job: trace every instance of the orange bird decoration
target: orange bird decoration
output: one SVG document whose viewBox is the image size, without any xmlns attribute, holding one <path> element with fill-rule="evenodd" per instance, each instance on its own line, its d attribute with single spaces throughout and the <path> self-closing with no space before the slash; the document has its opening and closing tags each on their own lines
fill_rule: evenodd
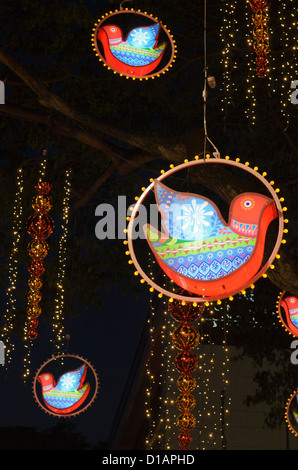
<svg viewBox="0 0 298 470">
<path fill-rule="evenodd" d="M 298 298 L 294 296 L 288 295 L 281 299 L 280 303 L 280 307 L 282 307 L 285 313 L 285 319 L 286 321 L 284 323 L 287 328 L 294 336 L 298 336 Z"/>
<path fill-rule="evenodd" d="M 155 179 L 154 184 L 155 199 L 162 218 L 162 233 L 148 224 L 144 225 L 144 230 L 147 241 L 160 267 L 172 281 L 187 291 L 204 297 L 229 296 L 241 291 L 257 273 L 262 263 L 264 251 L 266 235 L 269 225 L 277 216 L 277 210 L 273 199 L 257 193 L 243 193 L 234 198 L 229 209 L 229 217 L 227 223 L 223 218 L 218 208 L 211 200 L 199 195 L 174 191 Z"/>
<path fill-rule="evenodd" d="M 123 33 L 119 26 L 115 25 L 111 25 L 103 26 L 98 29 L 97 38 L 102 44 L 106 60 L 109 65 L 119 72 L 134 76 L 145 76 L 151 73 L 159 64 L 163 56 L 166 46 L 165 42 L 158 44 L 158 37 L 160 30 L 160 24 L 155 22 L 152 26 L 138 27 L 129 32 L 127 38 L 123 38 Z"/>
</svg>

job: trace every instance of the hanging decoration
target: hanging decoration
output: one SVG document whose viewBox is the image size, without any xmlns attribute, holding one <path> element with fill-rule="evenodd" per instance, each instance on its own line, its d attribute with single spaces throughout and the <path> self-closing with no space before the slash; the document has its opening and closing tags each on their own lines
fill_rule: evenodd
<svg viewBox="0 0 298 470">
<path fill-rule="evenodd" d="M 51 191 L 51 185 L 48 181 L 44 179 L 44 175 L 45 167 L 42 167 L 43 171 L 42 175 L 39 179 L 35 187 L 37 192 L 32 201 L 32 206 L 35 212 L 29 218 L 27 224 L 27 230 L 33 239 L 28 246 L 28 252 L 31 259 L 28 269 L 31 276 L 28 281 L 29 291 L 28 295 L 27 320 L 25 335 L 25 339 L 34 340 L 37 336 L 38 317 L 41 313 L 41 308 L 40 303 L 42 296 L 40 291 L 42 286 L 42 276 L 45 271 L 45 264 L 44 259 L 48 253 L 49 247 L 46 240 L 52 233 L 54 228 L 54 224 L 53 220 L 48 214 L 52 206 L 51 199 L 48 193 Z"/>
<path fill-rule="evenodd" d="M 160 294 L 186 301 L 201 302 L 229 298 L 251 286 L 262 276 L 266 276 L 266 270 L 274 268 L 274 260 L 279 257 L 278 251 L 282 243 L 287 242 L 284 238 L 284 212 L 288 208 L 280 206 L 283 199 L 278 197 L 279 189 L 273 189 L 274 181 L 269 182 L 265 179 L 266 173 L 260 174 L 256 167 L 250 168 L 248 162 L 242 164 L 239 160 L 233 161 L 228 158 L 208 158 L 191 160 L 165 171 L 148 186 L 131 209 L 131 214 L 126 232 L 128 249 L 125 253 L 130 256 L 132 263 L 136 269 L 135 275 L 139 275 L 154 289 L 158 290 Z M 212 200 L 197 194 L 179 192 L 163 184 L 164 180 L 180 171 L 201 165 L 222 165 L 233 166 L 254 176 L 263 184 L 269 194 L 269 197 L 259 193 L 246 193 L 240 194 L 231 202 L 228 220 L 224 220 L 217 206 Z M 138 221 L 138 211 L 152 190 L 162 219 L 161 230 L 149 224 L 144 224 L 143 228 L 146 242 L 154 255 L 161 269 L 173 283 L 173 291 L 168 291 L 154 282 L 141 266 L 135 250 L 135 225 Z M 278 222 L 275 244 L 267 260 L 263 260 L 267 229 L 274 219 Z M 181 295 L 175 292 L 180 287 L 189 293 L 186 295 Z"/>
<path fill-rule="evenodd" d="M 56 287 L 56 294 L 54 306 L 54 311 L 52 319 L 52 329 L 54 337 L 52 341 L 54 345 L 53 353 L 55 356 L 61 354 L 63 349 L 65 336 L 64 331 L 64 285 L 66 264 L 67 244 L 69 217 L 69 210 L 71 186 L 71 170 L 67 169 L 65 173 L 64 195 L 62 203 L 62 221 L 61 225 L 62 231 L 59 243 L 58 260 L 58 267 Z"/>
<path fill-rule="evenodd" d="M 98 392 L 98 378 L 94 367 L 84 359 L 78 356 L 70 354 L 55 356 L 44 363 L 36 373 L 33 384 L 33 390 L 34 396 L 37 402 L 43 410 L 52 415 L 59 417 L 67 417 L 77 415 L 87 409 L 93 402 Z"/>
<path fill-rule="evenodd" d="M 269 37 L 269 31 L 268 27 L 269 19 L 269 5 L 267 0 L 250 0 L 250 6 L 253 12 L 252 17 L 253 22 L 254 26 L 253 31 L 253 40 L 254 48 L 256 55 L 256 63 L 257 65 L 256 70 L 257 76 L 262 78 L 268 75 L 269 71 L 268 66 L 268 54 L 270 50 Z"/>
<path fill-rule="evenodd" d="M 295 0 L 289 0 L 285 2 L 277 2 L 274 6 L 274 15 L 271 15 L 269 32 L 269 20 L 270 2 L 253 2 L 246 0 L 246 5 L 243 12 L 243 2 L 238 0 L 226 0 L 220 8 L 223 19 L 219 32 L 222 43 L 222 51 L 221 64 L 223 71 L 222 90 L 222 110 L 228 116 L 230 110 L 234 107 L 237 96 L 236 75 L 241 69 L 245 71 L 246 88 L 240 99 L 245 95 L 246 104 L 244 108 L 244 113 L 251 126 L 256 125 L 258 113 L 262 113 L 262 108 L 258 106 L 258 90 L 267 87 L 265 91 L 270 95 L 271 99 L 276 101 L 275 109 L 279 113 L 285 129 L 289 125 L 291 111 L 293 107 L 291 100 L 291 83 L 296 80 L 298 73 L 297 62 L 297 13 Z M 261 39 L 264 35 L 264 53 L 260 55 L 260 60 L 267 64 L 265 68 L 265 74 L 262 81 L 256 72 L 256 60 L 257 56 L 254 47 L 262 52 L 262 41 L 259 46 L 255 45 L 257 38 Z M 254 37 L 252 30 L 254 14 L 254 9 L 266 3 L 268 7 L 256 21 L 265 21 Z M 269 39 L 269 33 L 277 39 L 278 54 L 271 53 L 269 65 L 268 63 L 268 53 L 271 46 Z M 270 65 L 270 74 L 267 66 Z M 240 48 L 243 52 L 239 53 Z"/>
<path fill-rule="evenodd" d="M 278 297 L 277 306 L 277 312 L 280 321 L 284 328 L 292 335 L 298 338 L 298 298 L 283 290 Z"/>
<path fill-rule="evenodd" d="M 121 7 L 119 11 L 110 12 L 102 16 L 95 25 L 92 34 L 92 45 L 97 57 L 103 62 L 103 65 L 124 77 L 136 79 L 145 79 L 158 77 L 166 72 L 172 65 L 175 60 L 176 54 L 176 47 L 173 37 L 161 21 L 149 14 L 136 10 Z"/>
<path fill-rule="evenodd" d="M 231 398 L 228 393 L 229 379 L 230 374 L 229 367 L 229 351 L 227 342 L 228 326 L 228 317 L 227 313 L 230 306 L 228 302 L 223 302 L 220 306 L 213 302 L 205 303 L 204 315 L 201 319 L 200 326 L 200 336 L 198 373 L 196 376 L 198 384 L 197 403 L 198 413 L 200 449 L 204 450 L 211 449 L 223 449 L 227 448 L 226 430 L 229 425 L 228 417 L 231 404 Z"/>
<path fill-rule="evenodd" d="M 298 390 L 295 390 L 289 398 L 286 406 L 285 415 L 285 420 L 287 424 L 290 431 L 297 437 L 298 435 Z"/>
<path fill-rule="evenodd" d="M 12 247 L 9 260 L 8 273 L 8 287 L 6 293 L 7 297 L 6 310 L 3 316 L 3 326 L 1 338 L 5 346 L 5 367 L 9 365 L 14 347 L 11 335 L 15 325 L 16 313 L 16 286 L 19 268 L 19 248 L 23 226 L 23 170 L 21 167 L 17 170 L 16 179 L 16 183 L 17 187 L 14 202 L 12 217 L 13 222 L 12 227 Z"/>
<path fill-rule="evenodd" d="M 193 412 L 196 402 L 195 397 L 191 392 L 195 389 L 196 381 L 192 374 L 197 367 L 198 363 L 198 359 L 192 350 L 198 345 L 200 337 L 197 327 L 193 324 L 201 315 L 204 309 L 204 305 L 195 308 L 192 303 L 174 300 L 168 303 L 168 311 L 171 315 L 178 323 L 172 333 L 172 341 L 174 346 L 180 351 L 175 358 L 175 365 L 177 370 L 181 374 L 177 381 L 177 385 L 180 392 L 176 400 L 176 405 L 180 413 L 177 419 L 176 425 L 181 431 L 178 437 L 178 442 L 182 450 L 188 450 L 189 446 L 192 442 L 192 438 L 190 432 L 196 425 L 196 419 Z"/>
</svg>

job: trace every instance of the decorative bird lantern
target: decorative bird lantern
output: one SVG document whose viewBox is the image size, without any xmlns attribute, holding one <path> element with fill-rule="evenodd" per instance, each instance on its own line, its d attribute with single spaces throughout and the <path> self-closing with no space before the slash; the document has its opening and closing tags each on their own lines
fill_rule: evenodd
<svg viewBox="0 0 298 470">
<path fill-rule="evenodd" d="M 79 414 L 92 404 L 97 394 L 98 390 L 98 378 L 94 367 L 84 359 L 78 356 L 70 354 L 65 354 L 53 357 L 44 363 L 36 373 L 33 384 L 33 390 L 36 401 L 46 412 L 55 416 L 61 416 L 65 417 Z"/>
<path fill-rule="evenodd" d="M 280 321 L 286 330 L 293 336 L 298 337 L 298 298 L 283 290 L 279 295 L 277 303 L 277 311 Z"/>
<path fill-rule="evenodd" d="M 298 435 L 298 390 L 295 390 L 291 395 L 288 400 L 286 405 L 285 414 L 285 420 L 287 424 L 290 431 L 297 437 Z"/>
<path fill-rule="evenodd" d="M 266 173 L 260 174 L 256 168 L 250 168 L 248 163 L 243 164 L 238 160 L 215 158 L 196 158 L 174 167 L 167 171 L 162 171 L 160 176 L 151 182 L 131 209 L 131 214 L 127 230 L 127 253 L 131 258 L 132 263 L 143 280 L 162 295 L 188 302 L 205 302 L 231 298 L 254 284 L 260 277 L 265 276 L 268 269 L 273 269 L 281 244 L 285 243 L 284 234 L 284 212 L 286 208 L 281 205 L 282 198 L 278 197 L 279 189 L 274 189 L 274 182 L 265 180 Z M 231 166 L 253 175 L 265 187 L 263 192 L 245 192 L 237 195 L 231 202 L 227 220 L 225 220 L 215 202 L 211 199 L 197 194 L 178 191 L 165 185 L 164 180 L 185 169 L 189 171 L 194 167 L 201 165 L 218 165 Z M 161 217 L 161 229 L 146 222 L 143 227 L 145 242 L 153 254 L 160 268 L 166 275 L 171 284 L 171 290 L 157 284 L 146 271 L 143 258 L 138 257 L 135 247 L 135 226 L 140 206 L 145 204 L 146 198 L 153 192 L 155 198 L 156 206 Z M 264 259 L 267 231 L 275 221 L 274 243 L 270 256 Z M 181 288 L 187 293 L 182 295 L 176 292 Z"/>
<path fill-rule="evenodd" d="M 104 15 L 98 21 L 93 29 L 92 36 L 92 45 L 96 55 L 103 64 L 116 73 L 127 78 L 140 79 L 154 78 L 166 72 L 175 59 L 176 50 L 175 43 L 170 33 L 160 21 L 147 13 L 143 13 L 139 10 L 122 9 L 119 11 L 111 12 Z"/>
</svg>

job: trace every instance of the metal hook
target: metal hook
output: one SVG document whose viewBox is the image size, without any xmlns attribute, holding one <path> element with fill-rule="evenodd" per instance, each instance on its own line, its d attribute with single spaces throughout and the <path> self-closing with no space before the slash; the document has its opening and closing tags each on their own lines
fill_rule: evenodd
<svg viewBox="0 0 298 470">
<path fill-rule="evenodd" d="M 122 4 L 123 4 L 128 1 L 132 1 L 130 0 L 123 0 L 120 5 L 120 10 L 123 10 Z"/>
</svg>

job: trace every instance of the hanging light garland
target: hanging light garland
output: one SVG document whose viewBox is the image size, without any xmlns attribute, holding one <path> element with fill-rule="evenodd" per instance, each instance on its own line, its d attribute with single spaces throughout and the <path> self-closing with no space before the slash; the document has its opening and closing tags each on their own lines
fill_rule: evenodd
<svg viewBox="0 0 298 470">
<path fill-rule="evenodd" d="M 283 118 L 285 128 L 287 128 L 290 120 L 289 111 L 292 105 L 291 102 L 291 82 L 297 79 L 298 74 L 297 63 L 297 50 L 298 46 L 297 29 L 297 10 L 296 6 L 292 0 L 288 0 L 287 2 L 280 2 L 276 7 L 276 11 L 279 21 L 281 32 L 279 39 L 281 52 L 278 56 L 279 68 L 275 65 L 276 58 L 272 56 L 272 68 L 276 74 L 274 78 L 269 77 L 272 92 L 276 95 L 276 84 L 278 83 L 280 87 L 280 104 L 279 108 Z"/>
<path fill-rule="evenodd" d="M 166 392 L 164 388 L 165 378 L 167 366 L 166 363 L 169 358 L 166 337 L 167 330 L 165 321 L 167 316 L 167 301 L 164 299 L 160 300 L 160 296 L 156 296 L 151 290 L 150 305 L 150 314 L 147 320 L 150 344 L 148 358 L 146 362 L 146 372 L 148 381 L 148 385 L 146 389 L 145 408 L 146 417 L 149 421 L 147 436 L 145 441 L 146 449 L 152 449 L 160 447 L 165 436 L 163 430 L 166 429 L 169 417 L 165 416 L 168 410 L 164 409 L 165 398 Z M 153 268 L 156 263 L 149 252 L 149 260 L 148 267 L 150 270 L 152 278 L 154 278 Z M 156 407 L 156 396 L 158 403 Z"/>
<path fill-rule="evenodd" d="M 222 88 L 224 91 L 224 100 L 222 100 L 224 105 L 222 111 L 233 103 L 233 96 L 236 86 L 232 78 L 233 70 L 237 69 L 237 62 L 235 57 L 232 53 L 233 49 L 236 45 L 236 35 L 239 31 L 237 19 L 235 14 L 236 12 L 236 2 L 224 2 L 224 6 L 220 8 L 223 17 L 223 21 L 220 30 L 220 36 L 223 48 L 222 52 L 221 61 L 220 61 L 223 68 L 223 73 Z"/>
<path fill-rule="evenodd" d="M 15 321 L 16 315 L 16 286 L 18 275 L 18 267 L 19 263 L 18 256 L 23 223 L 23 188 L 24 190 L 23 181 L 23 171 L 21 167 L 17 171 L 16 180 L 17 188 L 15 197 L 12 217 L 13 221 L 12 230 L 12 247 L 9 260 L 8 273 L 8 287 L 6 293 L 7 299 L 6 306 L 6 310 L 3 318 L 4 322 L 2 334 L 2 338 L 5 346 L 5 365 L 8 366 L 11 361 L 11 356 L 14 349 L 14 345 L 11 336 Z"/>
<path fill-rule="evenodd" d="M 44 258 L 47 256 L 49 247 L 45 240 L 52 234 L 54 226 L 53 219 L 48 215 L 48 211 L 52 208 L 51 198 L 48 194 L 51 189 L 51 184 L 43 178 L 45 167 L 45 161 L 42 165 L 42 173 L 35 187 L 37 194 L 32 201 L 32 206 L 35 213 L 29 217 L 27 224 L 27 230 L 33 239 L 28 246 L 28 252 L 31 259 L 28 268 L 30 275 L 28 282 L 29 288 L 27 314 L 27 325 L 25 339 L 35 339 L 37 336 L 37 329 L 38 321 L 37 317 L 41 314 L 41 308 L 39 303 L 41 299 L 41 295 L 40 290 L 42 286 L 42 281 L 41 277 L 45 271 L 45 265 Z"/>
<path fill-rule="evenodd" d="M 33 239 L 28 246 L 28 253 L 31 258 L 28 268 L 30 275 L 28 282 L 29 290 L 27 298 L 27 319 L 24 330 L 25 347 L 28 349 L 24 359 L 25 372 L 24 373 L 24 379 L 27 378 L 30 372 L 29 368 L 30 362 L 30 353 L 32 345 L 32 341 L 38 336 L 37 327 L 39 322 L 38 318 L 42 312 L 40 302 L 42 298 L 41 289 L 43 283 L 42 276 L 45 271 L 45 264 L 44 259 L 48 253 L 49 247 L 46 240 L 52 233 L 54 228 L 54 224 L 53 219 L 47 214 L 53 206 L 49 194 L 52 185 L 45 179 L 46 163 L 46 151 L 42 151 L 45 157 L 41 163 L 40 173 L 38 181 L 35 187 L 37 194 L 33 197 L 32 204 L 34 212 L 29 218 L 27 222 L 27 231 Z"/>
<path fill-rule="evenodd" d="M 266 86 L 270 97 L 276 97 L 279 101 L 279 110 L 285 128 L 289 126 L 290 112 L 293 106 L 291 102 L 291 82 L 297 79 L 298 72 L 297 68 L 298 32 L 297 8 L 294 0 L 279 3 L 274 10 L 274 21 L 269 29 L 269 14 L 270 2 L 261 0 L 255 1 L 246 0 L 246 5 L 241 16 L 243 6 L 243 2 L 228 0 L 221 9 L 223 18 L 219 33 L 222 44 L 222 52 L 221 63 L 223 70 L 222 95 L 222 111 L 226 112 L 227 108 L 232 105 L 235 99 L 236 87 L 233 72 L 237 67 L 246 71 L 246 86 L 245 99 L 247 104 L 243 112 L 253 127 L 257 121 L 257 101 L 256 92 L 257 88 Z M 275 46 L 278 51 L 274 50 L 270 36 L 278 38 L 279 45 Z M 244 50 L 244 61 L 242 67 L 239 49 Z M 260 84 L 259 80 L 260 76 L 267 79 Z M 270 74 L 268 55 L 270 51 Z M 242 44 L 242 38 L 246 39 Z M 241 34 L 236 34 L 241 30 Z"/>
<path fill-rule="evenodd" d="M 192 374 L 197 367 L 198 363 L 198 359 L 192 351 L 199 343 L 199 331 L 193 323 L 201 314 L 204 308 L 204 304 L 199 307 L 194 307 L 192 303 L 173 300 L 171 303 L 169 300 L 168 310 L 174 319 L 179 323 L 172 332 L 172 340 L 175 347 L 180 351 L 175 359 L 175 365 L 177 370 L 181 374 L 177 381 L 177 385 L 180 392 L 176 400 L 176 405 L 180 412 L 176 422 L 177 426 L 181 432 L 178 437 L 178 442 L 182 450 L 187 450 L 192 440 L 190 432 L 196 425 L 196 419 L 192 411 L 196 403 L 195 397 L 191 392 L 195 387 L 196 381 Z"/>
<path fill-rule="evenodd" d="M 52 321 L 52 328 L 55 338 L 53 341 L 55 345 L 55 350 L 54 354 L 57 355 L 61 354 L 64 344 L 65 335 L 64 334 L 64 284 L 66 264 L 66 253 L 67 249 L 66 244 L 68 235 L 69 213 L 69 209 L 71 186 L 71 170 L 66 170 L 65 177 L 64 192 L 64 196 L 62 204 L 62 234 L 59 242 L 58 263 L 59 263 L 57 276 L 56 291 L 56 295 L 54 309 L 54 313 Z"/>
<path fill-rule="evenodd" d="M 229 354 L 227 342 L 227 337 L 228 331 L 226 318 L 229 305 L 210 303 L 205 304 L 204 316 L 201 320 L 200 339 L 198 372 L 195 376 L 199 382 L 197 397 L 198 417 L 200 424 L 199 430 L 200 440 L 200 445 L 202 450 L 221 448 L 222 449 L 226 448 L 226 441 L 225 432 L 226 428 L 229 424 L 227 417 L 230 410 L 231 400 L 227 393 L 229 382 Z M 217 327 L 221 329 L 222 333 L 222 339 L 214 341 L 213 337 L 213 332 Z"/>
<path fill-rule="evenodd" d="M 267 0 L 250 0 L 250 6 L 252 10 L 253 32 L 253 42 L 254 48 L 256 55 L 256 72 L 257 76 L 262 78 L 267 76 L 269 72 L 268 65 L 268 54 L 270 50 L 269 37 L 269 29 L 268 25 L 269 21 L 269 5 Z"/>
</svg>

